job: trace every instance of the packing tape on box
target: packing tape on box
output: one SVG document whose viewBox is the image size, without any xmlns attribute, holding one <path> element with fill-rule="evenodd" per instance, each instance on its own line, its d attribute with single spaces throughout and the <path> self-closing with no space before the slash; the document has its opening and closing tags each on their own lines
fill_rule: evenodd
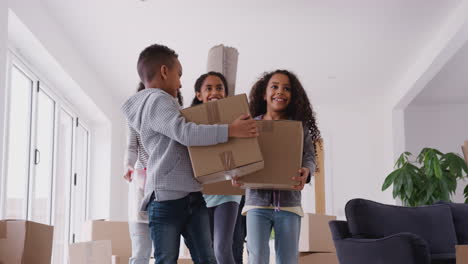
<svg viewBox="0 0 468 264">
<path fill-rule="evenodd" d="M 218 105 L 216 101 L 214 102 L 210 102 L 206 104 L 205 103 L 206 107 L 208 119 L 209 124 L 216 124 L 220 122 L 220 115 Z"/>
<path fill-rule="evenodd" d="M 5 221 L 0 221 L 0 239 L 6 239 L 7 237 L 7 222 Z"/>
<path fill-rule="evenodd" d="M 236 168 L 236 166 L 232 151 L 226 151 L 219 154 L 219 155 L 221 162 L 223 165 L 224 169 L 226 172 L 232 170 Z"/>
<path fill-rule="evenodd" d="M 258 124 L 262 124 L 258 126 L 259 130 L 259 132 L 273 132 L 274 130 L 274 124 L 273 122 L 275 121 L 263 121 Z"/>
</svg>

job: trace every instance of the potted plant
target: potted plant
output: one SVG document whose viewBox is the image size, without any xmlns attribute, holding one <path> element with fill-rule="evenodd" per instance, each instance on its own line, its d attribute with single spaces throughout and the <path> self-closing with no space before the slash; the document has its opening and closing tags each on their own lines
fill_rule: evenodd
<svg viewBox="0 0 468 264">
<path fill-rule="evenodd" d="M 457 180 L 465 177 L 468 173 L 468 167 L 465 161 L 457 153 L 442 153 L 436 149 L 430 148 L 424 148 L 414 161 L 410 160 L 412 154 L 408 152 L 402 153 L 396 162 L 395 167 L 396 169 L 387 176 L 382 187 L 382 192 L 393 185 L 393 197 L 401 199 L 405 205 L 410 206 L 428 205 L 440 200 L 450 201 L 451 195 L 455 192 L 457 185 Z M 465 199 L 468 194 L 468 186 L 465 190 Z"/>
</svg>

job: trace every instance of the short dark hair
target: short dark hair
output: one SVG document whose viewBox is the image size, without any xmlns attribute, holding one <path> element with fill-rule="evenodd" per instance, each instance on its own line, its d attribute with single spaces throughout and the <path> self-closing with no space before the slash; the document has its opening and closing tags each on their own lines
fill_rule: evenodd
<svg viewBox="0 0 468 264">
<path fill-rule="evenodd" d="M 158 44 L 154 44 L 144 49 L 140 54 L 138 59 L 137 68 L 138 73 L 142 82 L 150 81 L 154 78 L 156 74 L 158 69 L 163 65 L 167 65 L 168 67 L 172 67 L 174 63 L 174 59 L 178 59 L 178 54 L 173 50 L 163 45 Z"/>
<path fill-rule="evenodd" d="M 201 88 L 203 84 L 203 83 L 208 76 L 215 76 L 221 79 L 225 89 L 225 94 L 227 98 L 228 94 L 228 87 L 226 79 L 224 75 L 218 72 L 212 71 L 209 72 L 204 74 L 199 77 L 196 81 L 194 86 L 195 92 L 201 92 Z M 191 106 L 197 105 L 202 103 L 202 101 L 198 100 L 198 99 L 195 93 L 195 96 L 192 102 Z"/>
</svg>

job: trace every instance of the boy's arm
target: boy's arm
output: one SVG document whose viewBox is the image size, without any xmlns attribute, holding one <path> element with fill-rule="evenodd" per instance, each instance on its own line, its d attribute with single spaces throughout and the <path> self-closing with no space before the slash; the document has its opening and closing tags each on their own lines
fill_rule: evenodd
<svg viewBox="0 0 468 264">
<path fill-rule="evenodd" d="M 307 167 L 310 171 L 309 175 L 307 179 L 306 183 L 309 183 L 311 181 L 311 177 L 314 175 L 316 166 L 315 153 L 315 146 L 313 141 L 312 143 L 312 139 L 308 130 L 306 129 L 305 128 L 304 135 L 303 152 L 302 167 Z"/>
<path fill-rule="evenodd" d="M 137 133 L 133 128 L 128 125 L 127 138 L 127 146 L 125 156 L 125 164 L 124 164 L 126 168 L 132 168 L 134 167 L 138 157 L 138 146 Z"/>
<path fill-rule="evenodd" d="M 191 122 L 187 122 L 180 112 L 178 104 L 168 95 L 151 95 L 148 99 L 144 107 L 143 114 L 142 127 L 146 126 L 150 129 L 165 135 L 170 138 L 177 141 L 183 145 L 188 146 L 201 146 L 214 145 L 220 143 L 228 142 L 228 125 L 198 125 Z"/>
</svg>

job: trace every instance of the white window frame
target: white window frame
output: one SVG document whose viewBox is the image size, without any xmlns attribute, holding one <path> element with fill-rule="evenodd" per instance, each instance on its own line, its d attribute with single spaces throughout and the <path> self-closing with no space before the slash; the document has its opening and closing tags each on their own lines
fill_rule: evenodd
<svg viewBox="0 0 468 264">
<path fill-rule="evenodd" d="M 6 112 L 4 128 L 9 123 L 10 119 L 9 111 L 11 104 L 10 100 L 11 78 L 11 71 L 12 67 L 16 67 L 23 72 L 33 81 L 34 85 L 32 97 L 32 103 L 30 111 L 29 144 L 29 165 L 27 201 L 26 208 L 27 211 L 26 218 L 30 220 L 31 178 L 34 174 L 32 163 L 35 154 L 34 151 L 36 144 L 33 133 L 36 133 L 36 127 L 35 120 L 37 108 L 37 89 L 40 89 L 55 101 L 54 124 L 54 133 L 53 164 L 51 196 L 51 202 L 49 216 L 49 224 L 53 225 L 55 216 L 55 196 L 57 160 L 57 143 L 59 115 L 61 108 L 73 118 L 72 139 L 72 169 L 70 177 L 70 185 L 67 191 L 67 208 L 68 216 L 67 223 L 69 232 L 66 233 L 71 234 L 70 218 L 71 212 L 71 204 L 73 192 L 73 179 L 75 171 L 76 128 L 78 123 L 87 131 L 88 142 L 86 158 L 87 170 L 85 177 L 84 196 L 84 201 L 85 208 L 83 217 L 87 220 L 90 208 L 89 203 L 89 193 L 90 163 L 91 149 L 90 143 L 92 139 L 92 132 L 86 120 L 77 114 L 78 113 L 73 106 L 65 97 L 60 95 L 59 90 L 55 89 L 39 71 L 29 64 L 27 60 L 19 54 L 21 53 L 13 47 L 9 46 L 7 57 L 7 61 L 6 74 L 7 78 L 5 96 L 6 94 L 5 107 Z M 8 169 L 7 155 L 8 151 L 8 144 L 5 144 L 3 166 L 0 172 L 0 218 L 4 218 L 6 211 L 6 173 Z M 5 128 L 4 142 L 7 143 L 9 138 L 9 131 Z M 69 239 L 70 243 L 72 238 L 70 234 Z"/>
</svg>

